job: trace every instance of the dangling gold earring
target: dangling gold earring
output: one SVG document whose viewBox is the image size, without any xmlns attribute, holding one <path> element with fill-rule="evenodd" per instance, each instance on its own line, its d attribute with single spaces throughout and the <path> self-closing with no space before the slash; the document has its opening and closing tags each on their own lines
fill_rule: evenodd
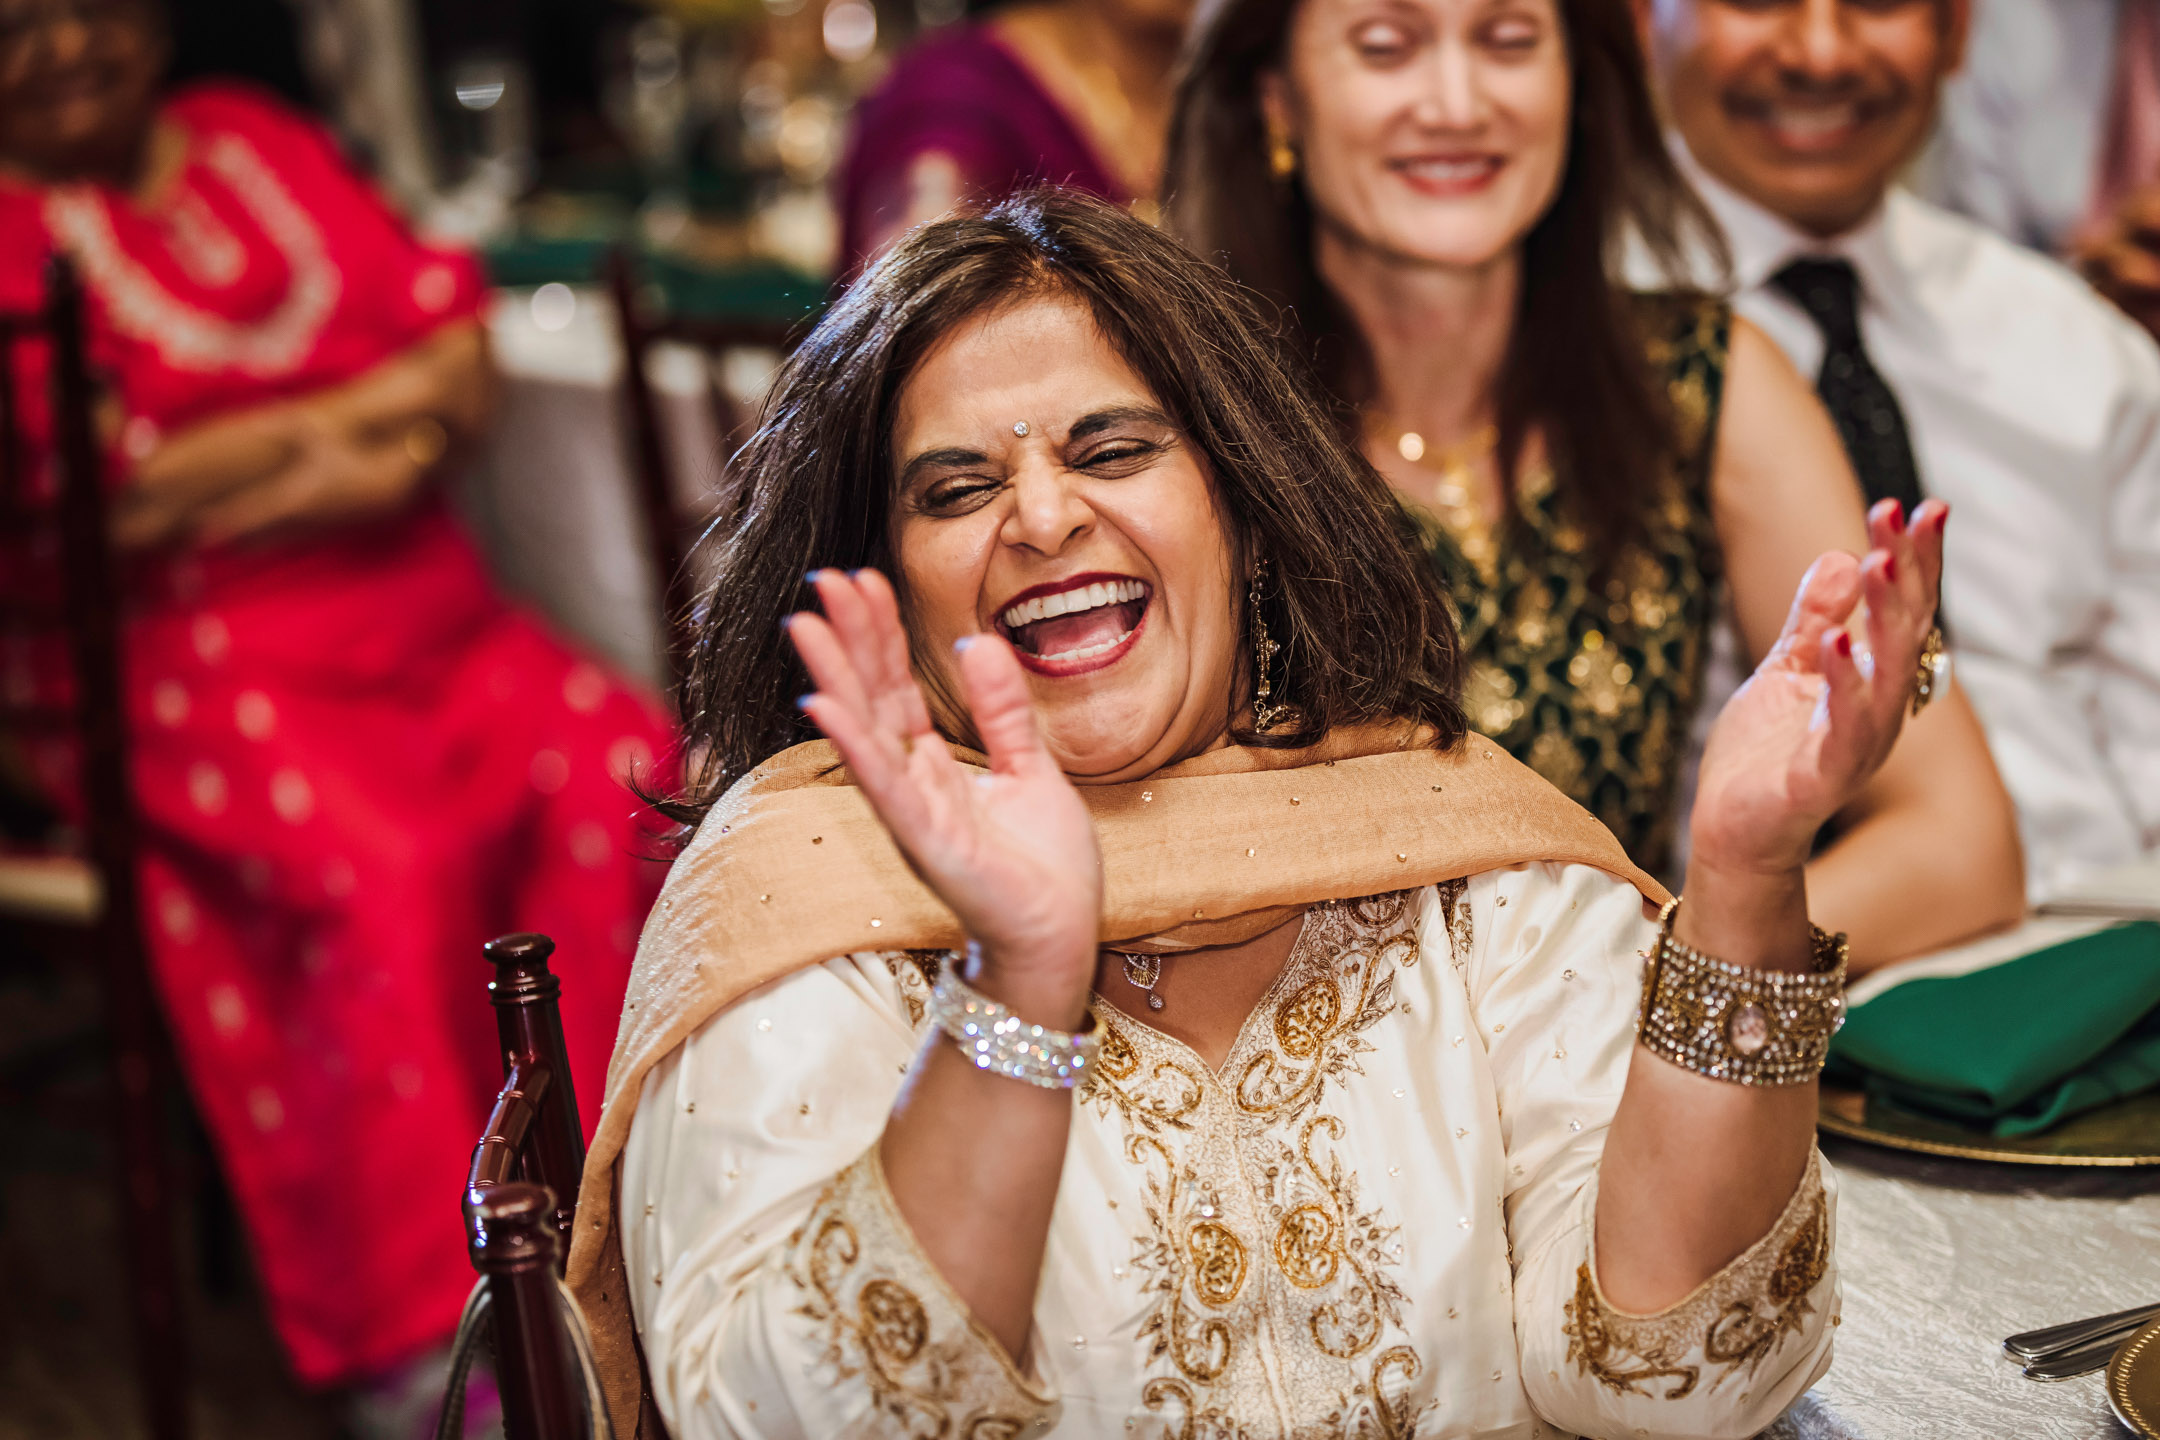
<svg viewBox="0 0 2160 1440">
<path fill-rule="evenodd" d="M 1253 728 L 1264 733 L 1286 714 L 1287 707 L 1272 703 L 1271 665 L 1278 648 L 1267 629 L 1262 608 L 1262 591 L 1267 572 L 1267 561 L 1261 560 L 1255 568 L 1249 592 L 1250 623 L 1253 636 L 1255 673 L 1253 712 Z"/>
<path fill-rule="evenodd" d="M 1271 175 L 1278 182 L 1285 182 L 1297 172 L 1298 157 L 1286 129 L 1271 116 L 1267 122 L 1268 159 Z"/>
</svg>

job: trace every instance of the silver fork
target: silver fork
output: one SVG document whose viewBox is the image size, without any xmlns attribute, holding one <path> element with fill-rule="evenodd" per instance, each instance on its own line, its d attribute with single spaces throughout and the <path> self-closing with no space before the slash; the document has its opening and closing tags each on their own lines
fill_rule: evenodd
<svg viewBox="0 0 2160 1440">
<path fill-rule="evenodd" d="M 2023 1364 L 2026 1377 L 2046 1381 L 2067 1379 L 2106 1367 L 2115 1350 L 2141 1327 L 2160 1316 L 2160 1305 L 2150 1305 L 2012 1335 L 2003 1342 L 2006 1353 Z"/>
</svg>

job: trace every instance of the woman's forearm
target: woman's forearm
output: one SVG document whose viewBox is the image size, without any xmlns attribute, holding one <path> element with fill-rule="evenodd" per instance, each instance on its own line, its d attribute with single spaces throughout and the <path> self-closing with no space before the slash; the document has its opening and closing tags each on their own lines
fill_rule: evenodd
<svg viewBox="0 0 2160 1440">
<path fill-rule="evenodd" d="M 1075 1101 L 1070 1090 L 1045 1089 L 976 1068 L 935 1028 L 892 1110 L 879 1152 L 890 1193 L 922 1250 L 977 1319 L 1018 1364 L 1024 1355 Z M 1070 1030 L 1085 1016 L 1086 991 L 1058 985 L 1052 995 L 1016 982 L 976 975 L 975 983 L 1029 1021 Z"/>
<path fill-rule="evenodd" d="M 1843 817 L 1844 831 L 1807 867 L 1811 911 L 1822 928 L 1848 933 L 1853 974 L 1858 975 L 1899 959 L 1937 949 L 2016 922 L 2025 910 L 2023 861 L 2013 807 L 1995 769 L 1983 732 L 1962 691 L 1953 688 L 1907 728 L 1889 762 Z"/>
<path fill-rule="evenodd" d="M 193 538 L 209 542 L 232 539 L 268 528 L 340 522 L 395 511 L 409 501 L 450 447 L 479 433 L 491 413 L 494 387 L 484 334 L 475 321 L 447 327 L 345 384 L 210 420 L 177 432 L 138 465 L 116 518 L 116 536 L 124 546 L 156 545 Z"/>
<path fill-rule="evenodd" d="M 1793 1196 L 1807 1166 L 1817 1110 L 1817 1085 L 1745 1086 L 1692 1074 L 1637 1045 L 1601 1163 L 1596 1216 L 1599 1281 L 1611 1303 L 1631 1313 L 1652 1314 L 1678 1302 L 1768 1232 Z M 1676 917 L 1675 938 L 1732 963 L 1768 969 L 1806 971 L 1812 958 L 1805 879 L 1799 870 L 1773 875 L 1725 874 L 1706 864 L 1690 863 L 1685 903 Z"/>
<path fill-rule="evenodd" d="M 496 384 L 484 330 L 477 320 L 452 324 L 342 385 L 321 391 L 301 401 L 366 444 L 400 440 L 411 426 L 426 419 L 443 425 L 450 440 L 467 438 L 484 428 L 494 408 Z"/>
</svg>

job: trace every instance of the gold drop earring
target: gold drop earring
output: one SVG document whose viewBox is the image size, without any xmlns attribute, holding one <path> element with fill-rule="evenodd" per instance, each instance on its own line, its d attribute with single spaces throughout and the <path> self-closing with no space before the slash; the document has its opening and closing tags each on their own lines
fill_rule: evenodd
<svg viewBox="0 0 2160 1440">
<path fill-rule="evenodd" d="M 1271 661 L 1279 649 L 1267 629 L 1262 608 L 1262 592 L 1267 573 L 1267 562 L 1263 559 L 1255 567 L 1249 591 L 1250 622 L 1254 647 L 1255 683 L 1252 711 L 1254 730 L 1263 732 L 1272 727 L 1286 712 L 1287 707 L 1272 703 Z"/>
<path fill-rule="evenodd" d="M 1271 175 L 1279 183 L 1288 181 L 1298 170 L 1298 157 L 1286 128 L 1270 115 L 1267 121 L 1268 162 Z"/>
</svg>

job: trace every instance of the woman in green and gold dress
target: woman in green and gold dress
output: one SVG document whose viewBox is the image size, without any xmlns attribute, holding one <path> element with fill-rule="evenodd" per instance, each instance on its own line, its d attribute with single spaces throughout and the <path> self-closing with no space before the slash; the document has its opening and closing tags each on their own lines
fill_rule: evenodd
<svg viewBox="0 0 2160 1440">
<path fill-rule="evenodd" d="M 1631 246 L 1674 278 L 1687 274 L 1691 249 L 1723 247 L 1663 146 L 1629 9 L 1597 0 L 1517 0 L 1477 7 L 1446 0 L 1229 0 L 1204 10 L 1173 125 L 1170 221 L 1189 243 L 1280 304 L 1424 536 L 1462 615 L 1469 720 L 1598 815 L 1651 871 L 1673 868 L 1685 765 L 1721 607 L 1752 657 L 1774 645 L 1800 574 L 1825 549 L 1864 550 L 1867 517 L 1837 437 L 1812 394 L 1771 343 L 1716 299 L 1683 288 L 1633 295 L 1617 275 Z M 1855 972 L 2011 922 L 2022 909 L 2022 868 L 2012 812 L 1969 704 L 1954 687 L 1913 724 L 1872 786 L 1835 822 L 1809 871 L 1810 908 L 1821 925 L 1850 932 Z"/>
</svg>

